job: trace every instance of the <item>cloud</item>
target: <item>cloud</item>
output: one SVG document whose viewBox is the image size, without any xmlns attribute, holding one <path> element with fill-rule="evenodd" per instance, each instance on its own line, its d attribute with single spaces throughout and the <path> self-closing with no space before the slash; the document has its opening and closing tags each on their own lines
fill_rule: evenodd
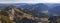
<svg viewBox="0 0 60 23">
<path fill-rule="evenodd" d="M 44 10 L 44 11 L 41 12 L 47 14 L 48 14 L 48 10 Z"/>
<path fill-rule="evenodd" d="M 57 14 L 53 13 L 53 16 L 60 16 Z"/>
<path fill-rule="evenodd" d="M 60 3 L 60 0 L 41 0 L 42 3 Z"/>
<path fill-rule="evenodd" d="M 39 3 L 40 0 L 0 0 L 0 3 Z"/>
<path fill-rule="evenodd" d="M 60 3 L 60 0 L 0 0 L 0 3 Z"/>
</svg>

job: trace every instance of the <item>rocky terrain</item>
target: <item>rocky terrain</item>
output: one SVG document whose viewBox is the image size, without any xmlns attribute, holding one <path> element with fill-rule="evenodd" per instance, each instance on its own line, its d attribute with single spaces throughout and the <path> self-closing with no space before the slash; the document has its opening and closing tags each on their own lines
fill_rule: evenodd
<svg viewBox="0 0 60 23">
<path fill-rule="evenodd" d="M 43 21 L 47 21 L 47 23 L 48 23 L 48 16 L 45 16 L 46 14 L 43 13 L 39 13 L 43 15 L 40 15 L 40 17 L 38 17 L 37 15 L 34 15 L 38 13 L 32 12 L 29 9 L 26 9 L 26 8 L 18 8 L 18 7 L 13 7 L 13 6 L 5 6 L 5 8 L 2 9 L 0 9 L 1 20 L 3 18 L 9 19 L 10 21 L 7 20 L 7 21 L 3 19 L 2 22 L 9 23 L 11 22 L 11 23 L 29 23 L 30 22 L 30 23 L 37 23 L 40 22 L 40 21 L 37 21 L 41 19 L 41 22 L 43 22 Z M 6 18 L 7 16 L 8 18 Z M 44 19 L 42 20 L 42 19 Z M 47 20 L 46 19 L 47 19 Z M 12 22 L 11 21 L 12 21 Z M 28 22 L 27 21 L 28 21 Z"/>
</svg>

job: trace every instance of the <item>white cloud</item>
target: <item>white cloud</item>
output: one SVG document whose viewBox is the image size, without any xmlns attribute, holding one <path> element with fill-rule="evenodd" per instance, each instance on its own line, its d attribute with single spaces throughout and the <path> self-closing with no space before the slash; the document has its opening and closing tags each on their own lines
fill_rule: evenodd
<svg viewBox="0 0 60 23">
<path fill-rule="evenodd" d="M 60 16 L 57 14 L 53 13 L 53 16 Z"/>
<path fill-rule="evenodd" d="M 44 10 L 44 11 L 41 12 L 47 14 L 48 14 L 48 10 Z"/>
<path fill-rule="evenodd" d="M 0 3 L 39 3 L 39 2 L 37 2 L 38 0 L 0 0 Z M 40 1 L 40 0 L 39 1 Z"/>
<path fill-rule="evenodd" d="M 0 3 L 60 3 L 60 0 L 0 0 Z"/>
<path fill-rule="evenodd" d="M 60 3 L 60 0 L 41 0 L 42 3 Z"/>
</svg>

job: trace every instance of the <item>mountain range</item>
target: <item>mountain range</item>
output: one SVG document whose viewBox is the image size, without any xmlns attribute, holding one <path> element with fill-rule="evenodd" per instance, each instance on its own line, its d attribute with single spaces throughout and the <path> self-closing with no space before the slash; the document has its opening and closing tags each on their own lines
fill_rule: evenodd
<svg viewBox="0 0 60 23">
<path fill-rule="evenodd" d="M 52 4 L 48 4 L 42 3 L 32 4 L 22 3 L 18 3 L 16 4 L 0 4 L 0 9 L 2 9 L 6 6 L 12 6 L 14 9 L 15 5 L 16 7 L 25 9 L 25 8 L 30 10 L 31 11 L 39 14 L 40 13 L 43 11 L 48 10 L 49 15 L 51 13 L 53 13 L 60 14 L 59 12 L 60 8 L 60 4 L 54 4 L 56 3 Z"/>
<path fill-rule="evenodd" d="M 35 4 L 31 4 L 21 3 L 19 4 L 0 4 L 0 8 L 4 9 L 3 8 L 5 7 L 2 6 L 16 6 L 20 8 L 26 8 L 30 10 L 35 12 L 39 12 L 44 10 L 48 10 L 48 6 L 42 3 Z"/>
</svg>

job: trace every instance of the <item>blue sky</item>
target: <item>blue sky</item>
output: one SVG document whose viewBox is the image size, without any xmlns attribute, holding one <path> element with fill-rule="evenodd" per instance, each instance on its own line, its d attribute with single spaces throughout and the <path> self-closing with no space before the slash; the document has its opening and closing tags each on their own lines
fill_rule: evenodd
<svg viewBox="0 0 60 23">
<path fill-rule="evenodd" d="M 0 3 L 60 3 L 60 0 L 0 0 Z"/>
</svg>

